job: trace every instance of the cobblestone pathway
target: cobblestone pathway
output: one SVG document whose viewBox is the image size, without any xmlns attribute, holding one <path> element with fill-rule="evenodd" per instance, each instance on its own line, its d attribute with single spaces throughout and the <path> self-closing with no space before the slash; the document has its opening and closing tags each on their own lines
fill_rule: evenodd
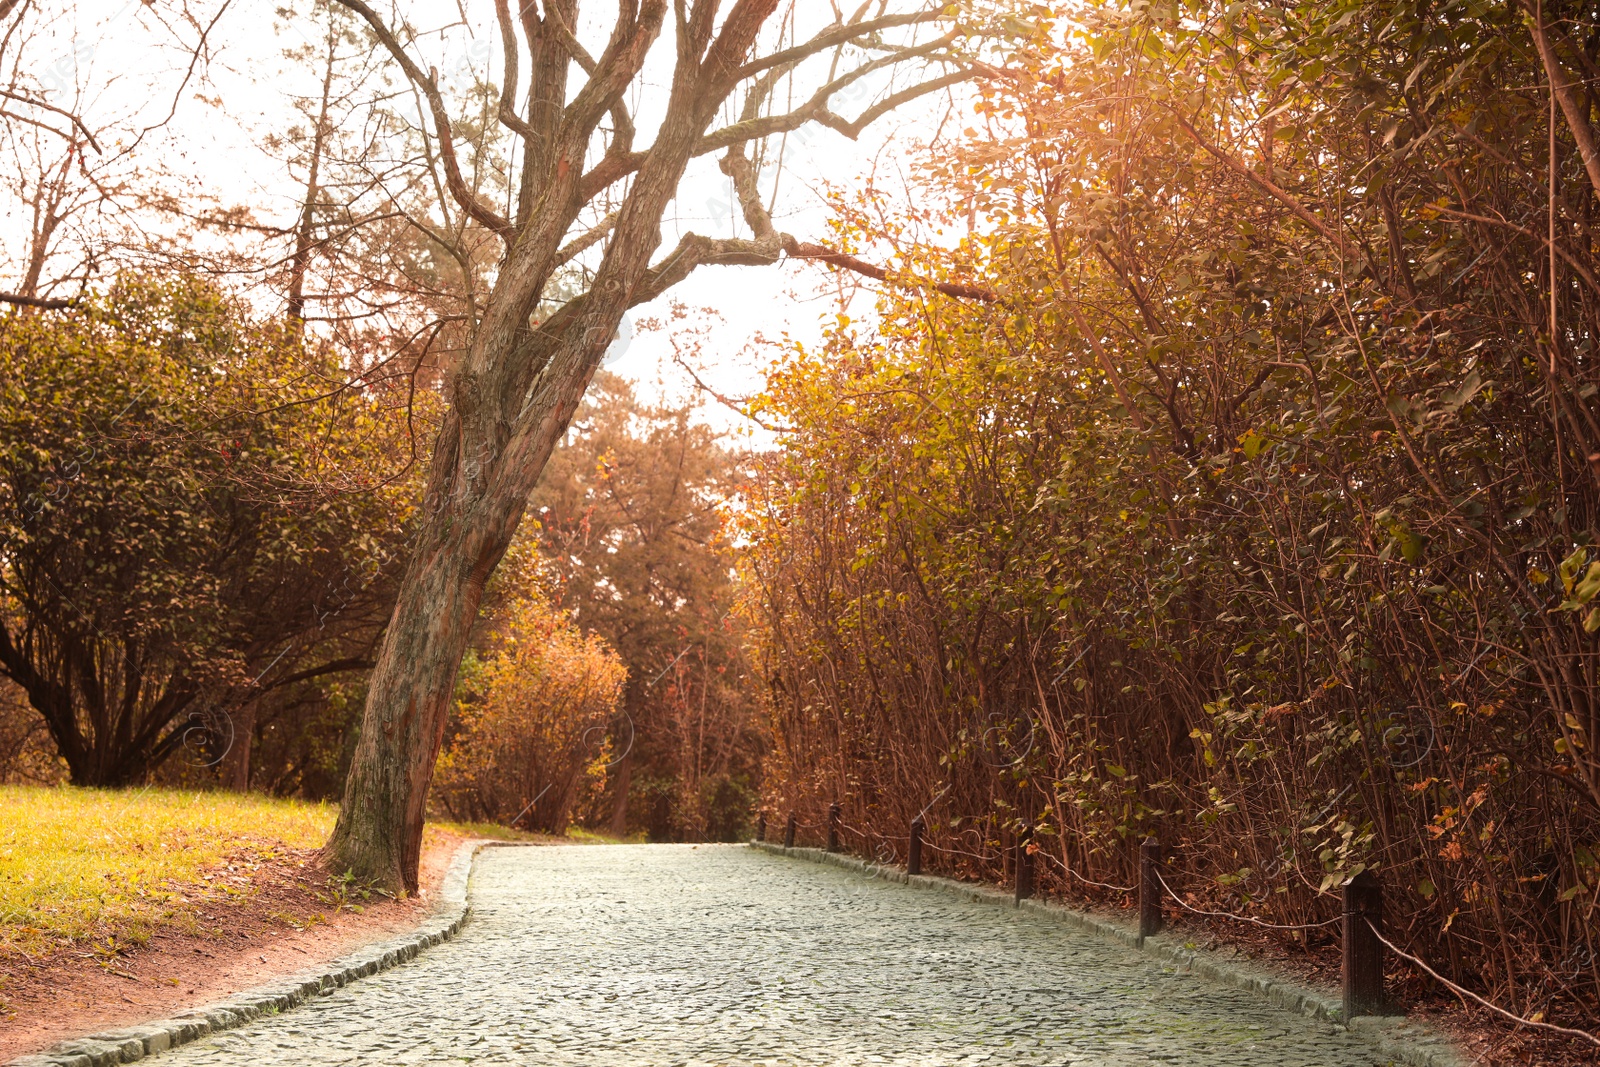
<svg viewBox="0 0 1600 1067">
<path fill-rule="evenodd" d="M 1026 1064 L 1101 1067 L 1170 1063 L 1210 1067 L 1366 1067 L 1383 1062 L 1357 1038 L 1160 965 L 1121 946 L 1072 933 L 1046 920 L 731 846 L 576 846 L 491 850 L 482 855 L 472 885 L 475 916 L 458 938 L 410 962 L 291 1011 L 159 1056 L 160 1067 L 191 1065 L 450 1063 L 659 1067 L 670 1065 Z"/>
</svg>

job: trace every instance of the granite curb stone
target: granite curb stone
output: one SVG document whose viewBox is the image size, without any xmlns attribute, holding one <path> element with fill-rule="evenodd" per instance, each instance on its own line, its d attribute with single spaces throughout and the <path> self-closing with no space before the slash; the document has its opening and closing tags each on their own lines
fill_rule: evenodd
<svg viewBox="0 0 1600 1067">
<path fill-rule="evenodd" d="M 62 1042 L 40 1053 L 13 1060 L 8 1067 L 98 1067 L 131 1062 L 249 1022 L 260 1017 L 284 1012 L 310 999 L 415 958 L 419 953 L 454 937 L 471 917 L 468 888 L 475 857 L 483 848 L 517 847 L 514 843 L 470 841 L 459 847 L 442 881 L 436 913 L 407 934 L 365 946 L 330 963 L 326 970 L 286 977 L 219 1002 L 138 1026 L 116 1029 Z"/>
<path fill-rule="evenodd" d="M 822 849 L 784 846 L 775 842 L 751 841 L 748 846 L 768 853 L 836 866 L 909 887 L 940 892 L 976 902 L 1016 908 L 1058 922 L 1077 931 L 1104 938 L 1167 961 L 1218 984 L 1252 992 L 1276 1006 L 1323 1022 L 1342 1023 L 1342 1004 L 1335 994 L 1302 988 L 1261 969 L 1162 934 L 1142 940 L 1134 927 L 1115 919 L 1034 898 L 1016 902 L 1014 894 L 991 885 L 961 882 L 930 875 L 910 876 L 905 870 Z M 1394 1018 L 1362 1017 L 1346 1026 L 1369 1040 L 1380 1054 L 1405 1067 L 1466 1067 L 1466 1060 L 1448 1039 L 1421 1024 Z"/>
</svg>

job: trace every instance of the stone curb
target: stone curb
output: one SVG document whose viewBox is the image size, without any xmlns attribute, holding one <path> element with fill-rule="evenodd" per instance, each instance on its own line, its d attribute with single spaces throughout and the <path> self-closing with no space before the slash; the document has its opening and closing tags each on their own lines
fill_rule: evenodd
<svg viewBox="0 0 1600 1067">
<path fill-rule="evenodd" d="M 1342 1003 L 1335 995 L 1296 986 L 1269 972 L 1163 934 L 1140 940 L 1136 928 L 1105 916 L 1076 910 L 1040 899 L 1015 900 L 1014 894 L 986 884 L 965 883 L 929 875 L 910 876 L 903 869 L 875 864 L 855 857 L 814 848 L 785 848 L 778 843 L 751 841 L 748 846 L 768 853 L 831 865 L 919 889 L 937 891 L 976 902 L 1013 908 L 1055 921 L 1075 931 L 1115 941 L 1135 950 L 1173 963 L 1218 984 L 1249 991 L 1279 1007 L 1328 1023 L 1342 1022 Z M 1421 1024 L 1393 1018 L 1361 1017 L 1347 1027 L 1370 1040 L 1379 1054 L 1404 1067 L 1466 1067 L 1467 1061 L 1450 1041 Z"/>
<path fill-rule="evenodd" d="M 94 1067 L 133 1062 L 218 1032 L 238 1027 L 263 1016 L 274 1015 L 363 978 L 411 960 L 426 949 L 455 937 L 471 916 L 467 889 L 474 860 L 480 850 L 514 843 L 470 841 L 463 844 L 452 859 L 441 885 L 440 900 L 433 915 L 416 929 L 398 937 L 368 945 L 327 965 L 326 971 L 301 973 L 240 993 L 230 999 L 143 1025 L 102 1032 L 60 1043 L 42 1052 L 11 1061 L 10 1067 Z"/>
</svg>

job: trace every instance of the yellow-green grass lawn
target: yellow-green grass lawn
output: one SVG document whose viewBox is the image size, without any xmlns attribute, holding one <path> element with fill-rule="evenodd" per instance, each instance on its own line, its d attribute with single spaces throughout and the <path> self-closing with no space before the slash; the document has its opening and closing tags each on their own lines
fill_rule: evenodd
<svg viewBox="0 0 1600 1067">
<path fill-rule="evenodd" d="M 286 848 L 320 847 L 332 828 L 337 809 L 329 805 L 230 793 L 142 789 L 123 791 L 55 787 L 0 786 L 0 955 L 28 955 L 91 938 L 111 936 L 136 943 L 145 939 L 153 926 L 187 913 L 185 888 L 200 884 L 206 872 L 229 857 L 247 851 L 259 858 L 271 858 Z M 224 894 L 242 892 L 220 880 L 215 889 Z"/>
<path fill-rule="evenodd" d="M 140 943 L 162 923 L 190 924 L 204 897 L 239 895 L 251 862 L 226 878 L 207 878 L 230 857 L 248 856 L 253 861 L 277 858 L 286 849 L 320 848 L 330 833 L 338 810 L 335 805 L 228 792 L 145 789 L 116 790 L 0 785 L 0 956 L 36 954 L 91 939 L 113 937 L 123 943 Z M 461 836 L 549 842 L 556 839 L 489 824 L 429 823 L 429 838 L 440 831 Z"/>
</svg>

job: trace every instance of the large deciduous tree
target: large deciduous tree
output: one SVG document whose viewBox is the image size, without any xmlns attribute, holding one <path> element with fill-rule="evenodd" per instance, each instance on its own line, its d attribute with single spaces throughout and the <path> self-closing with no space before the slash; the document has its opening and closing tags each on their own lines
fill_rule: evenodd
<svg viewBox="0 0 1600 1067">
<path fill-rule="evenodd" d="M 117 786 L 141 780 L 187 743 L 206 764 L 232 753 L 247 768 L 254 704 L 268 690 L 368 666 L 395 590 L 413 487 L 390 459 L 403 447 L 404 421 L 379 390 L 326 388 L 343 370 L 329 354 L 306 353 L 283 323 L 256 321 L 210 286 L 187 280 L 163 283 L 128 277 L 71 313 L 12 312 L 0 318 L 0 673 L 16 682 L 43 719 L 75 783 Z"/>
<path fill-rule="evenodd" d="M 449 408 L 434 447 L 415 548 L 372 676 L 360 739 L 327 857 L 336 866 L 384 885 L 415 888 L 425 802 L 462 658 L 486 583 L 517 530 L 529 496 L 627 309 L 654 299 L 704 264 L 773 265 L 783 256 L 828 256 L 775 229 L 759 187 L 756 145 L 816 121 L 851 136 L 893 108 L 966 79 L 972 68 L 958 52 L 968 32 L 943 4 L 865 4 L 801 40 L 804 6 L 772 0 L 622 0 L 597 55 L 584 46 L 578 0 L 495 4 L 503 76 L 495 115 L 509 138 L 514 171 L 503 202 L 491 200 L 465 178 L 450 103 L 414 29 L 362 0 L 339 0 L 365 22 L 425 105 L 429 164 L 458 210 L 499 237 L 504 247 L 490 291 L 470 310 L 469 342 L 444 386 Z M 717 239 L 689 233 L 662 256 L 662 221 L 693 158 L 714 153 L 734 185 L 750 236 Z M 553 283 L 570 276 L 563 268 L 587 251 L 599 256 L 581 292 L 547 316 L 537 314 Z M 669 84 L 649 90 L 657 122 L 652 143 L 641 148 L 629 100 L 659 66 Z M 885 85 L 855 118 L 841 117 L 830 104 L 842 90 Z M 792 108 L 794 77 L 814 65 L 822 72 L 814 89 Z"/>
</svg>

